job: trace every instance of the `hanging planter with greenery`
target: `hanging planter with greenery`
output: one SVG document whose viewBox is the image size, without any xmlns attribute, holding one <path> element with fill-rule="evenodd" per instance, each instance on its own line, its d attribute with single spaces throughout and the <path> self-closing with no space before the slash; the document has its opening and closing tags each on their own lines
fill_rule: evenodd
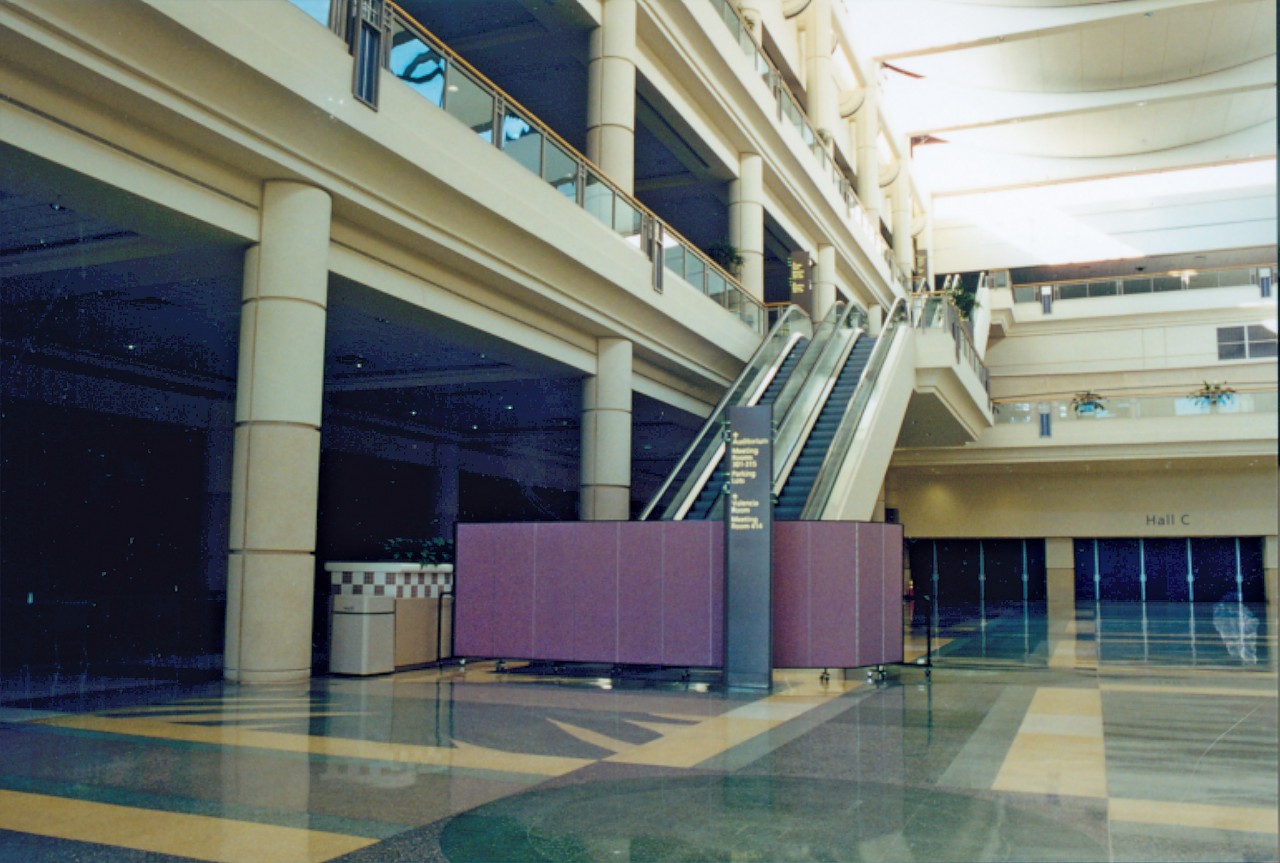
<svg viewBox="0 0 1280 863">
<path fill-rule="evenodd" d="M 1087 391 L 1075 395 L 1071 402 L 1071 409 L 1078 415 L 1091 415 L 1105 411 L 1105 399 L 1095 392 Z"/>
<path fill-rule="evenodd" d="M 454 540 L 437 537 L 427 539 L 396 537 L 382 541 L 383 549 L 391 561 L 427 565 L 452 564 L 454 560 Z"/>
<path fill-rule="evenodd" d="M 738 248 L 727 240 L 723 240 L 706 246 L 705 252 L 712 261 L 736 277 L 739 276 L 744 260 Z"/>
<path fill-rule="evenodd" d="M 1199 405 L 1205 407 L 1229 404 L 1233 400 L 1235 391 L 1225 383 L 1211 382 L 1205 380 L 1201 389 L 1191 394 L 1191 398 Z"/>
</svg>

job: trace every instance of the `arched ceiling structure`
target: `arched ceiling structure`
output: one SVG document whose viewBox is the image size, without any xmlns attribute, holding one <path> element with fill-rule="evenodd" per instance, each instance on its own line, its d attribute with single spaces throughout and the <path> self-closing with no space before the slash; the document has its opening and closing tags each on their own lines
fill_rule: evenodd
<svg viewBox="0 0 1280 863">
<path fill-rule="evenodd" d="M 1274 202 L 1276 140 L 1276 0 L 842 0 L 857 52 L 875 62 L 886 95 L 881 105 L 891 132 L 912 147 L 919 182 L 937 200 L 981 195 L 989 205 L 993 193 L 1017 189 L 1018 200 L 1028 201 L 1028 189 L 1160 173 L 1164 188 L 1143 194 L 1146 210 L 1160 209 L 1160 192 L 1187 202 L 1179 178 L 1195 175 L 1200 199 L 1226 200 L 1203 187 L 1205 170 L 1232 168 L 1230 185 L 1239 188 L 1239 165 L 1254 164 L 1250 196 L 1268 185 Z M 1170 251 L 1137 248 L 1134 254 Z"/>
</svg>

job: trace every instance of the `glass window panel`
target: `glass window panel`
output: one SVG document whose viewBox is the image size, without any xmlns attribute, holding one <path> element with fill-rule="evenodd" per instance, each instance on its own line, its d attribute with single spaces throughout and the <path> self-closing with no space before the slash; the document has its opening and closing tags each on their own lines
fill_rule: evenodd
<svg viewBox="0 0 1280 863">
<path fill-rule="evenodd" d="M 1158 276 L 1153 278 L 1153 290 L 1157 292 L 1182 290 L 1182 280 L 1180 276 Z"/>
<path fill-rule="evenodd" d="M 614 192 L 604 181 L 601 177 L 593 172 L 588 171 L 583 205 L 588 212 L 598 220 L 607 226 L 612 227 Z"/>
<path fill-rule="evenodd" d="M 723 19 L 736 40 L 741 29 L 741 24 L 730 4 L 726 3 L 722 8 Z"/>
<path fill-rule="evenodd" d="M 1035 302 L 1037 299 L 1037 292 L 1035 287 L 1014 287 L 1013 292 L 1014 302 Z"/>
<path fill-rule="evenodd" d="M 1247 329 L 1247 337 L 1249 342 L 1276 341 L 1277 335 L 1263 325 L 1249 325 Z"/>
<path fill-rule="evenodd" d="M 1245 345 L 1242 343 L 1219 343 L 1218 348 L 1218 356 L 1220 360 L 1246 359 Z"/>
<path fill-rule="evenodd" d="M 740 311 L 743 298 L 741 293 L 728 284 L 725 296 L 725 305 L 727 309 L 736 314 Z"/>
<path fill-rule="evenodd" d="M 744 298 L 741 305 L 741 310 L 739 316 L 751 329 L 758 332 L 762 330 L 761 322 L 762 320 L 762 309 L 754 303 L 748 301 Z"/>
<path fill-rule="evenodd" d="M 1219 273 L 1215 271 L 1195 273 L 1188 277 L 1188 287 L 1193 289 L 1212 288 L 1218 287 L 1219 283 Z"/>
<path fill-rule="evenodd" d="M 756 50 L 749 33 L 744 27 L 739 34 L 739 43 L 740 47 L 746 55 L 751 56 L 755 54 Z"/>
<path fill-rule="evenodd" d="M 1062 300 L 1081 298 L 1088 296 L 1088 287 L 1086 283 L 1072 283 L 1068 284 L 1059 285 L 1057 289 L 1057 299 Z"/>
<path fill-rule="evenodd" d="M 1089 283 L 1088 290 L 1088 295 L 1092 297 L 1105 296 L 1115 296 L 1118 292 L 1115 281 L 1106 281 L 1104 282 L 1095 282 Z"/>
<path fill-rule="evenodd" d="M 476 133 L 483 140 L 492 142 L 493 126 L 494 98 L 481 84 L 455 65 L 451 64 L 447 71 L 447 81 L 445 107 L 450 114 L 464 123 Z"/>
<path fill-rule="evenodd" d="M 576 182 L 578 170 L 578 162 L 570 153 L 551 140 L 547 140 L 544 147 L 543 178 L 569 199 L 576 200 Z"/>
<path fill-rule="evenodd" d="M 393 32 L 392 48 L 390 52 L 389 69 L 393 75 L 406 83 L 437 107 L 442 107 L 445 90 L 445 79 L 446 61 L 444 56 L 407 29 L 401 28 Z"/>
<path fill-rule="evenodd" d="M 1217 329 L 1217 339 L 1219 344 L 1239 342 L 1243 342 L 1245 338 L 1245 331 L 1243 326 L 1238 327 L 1225 327 Z"/>
<path fill-rule="evenodd" d="M 1146 293 L 1151 291 L 1151 280 L 1147 278 L 1139 279 L 1128 279 L 1123 282 L 1123 294 L 1129 294 Z"/>
<path fill-rule="evenodd" d="M 614 230 L 622 236 L 628 237 L 640 234 L 641 212 L 622 196 L 617 196 L 615 206 L 613 225 Z"/>
<path fill-rule="evenodd" d="M 705 273 L 705 265 L 701 258 L 690 251 L 686 250 L 685 259 L 685 267 L 684 274 L 686 281 L 701 291 L 705 292 L 705 285 L 704 281 Z"/>
<path fill-rule="evenodd" d="M 1250 343 L 1248 347 L 1248 354 L 1251 358 L 1270 357 L 1277 357 L 1277 342 L 1273 340 L 1268 342 L 1258 342 Z"/>
<path fill-rule="evenodd" d="M 542 133 L 525 118 L 514 112 L 508 111 L 503 118 L 502 137 L 502 148 L 506 153 L 535 174 L 541 174 Z"/>
<path fill-rule="evenodd" d="M 309 16 L 323 25 L 328 26 L 328 20 L 330 4 L 330 0 L 291 0 L 292 3 L 299 8 Z"/>
</svg>

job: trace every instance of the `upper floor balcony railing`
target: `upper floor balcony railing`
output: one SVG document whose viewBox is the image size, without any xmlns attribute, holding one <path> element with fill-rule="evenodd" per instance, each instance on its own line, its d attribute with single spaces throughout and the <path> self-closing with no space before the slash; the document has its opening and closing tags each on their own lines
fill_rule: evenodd
<svg viewBox="0 0 1280 863">
<path fill-rule="evenodd" d="M 951 293 L 947 291 L 927 291 L 912 294 L 910 298 L 910 316 L 913 327 L 923 330 L 950 332 L 955 345 L 955 361 L 957 365 L 966 364 L 974 372 L 986 392 L 990 393 L 990 375 L 974 344 L 968 321 L 962 319 L 953 301 Z"/>
<path fill-rule="evenodd" d="M 1276 387 L 1272 386 L 1242 387 L 1229 391 L 1205 391 L 1181 393 L 1132 393 L 1110 394 L 1085 393 L 1069 398 L 1059 396 L 1046 399 L 1023 398 L 1001 399 L 995 405 L 995 425 L 1037 425 L 1041 416 L 1049 416 L 1053 423 L 1066 422 L 1085 424 L 1112 420 L 1161 419 L 1222 415 L 1273 414 L 1277 412 L 1278 399 Z"/>
<path fill-rule="evenodd" d="M 422 97 L 471 129 L 478 139 L 501 150 L 649 258 L 654 266 L 654 288 L 663 290 L 666 274 L 679 278 L 735 316 L 751 330 L 763 336 L 768 320 L 762 303 L 747 293 L 734 277 L 645 206 L 617 186 L 598 167 L 395 4 L 386 3 L 385 40 L 376 47 L 382 67 Z M 327 24 L 333 21 L 329 0 L 290 0 L 313 18 Z M 362 65 L 357 51 L 357 70 Z"/>
<path fill-rule="evenodd" d="M 1258 286 L 1265 296 L 1270 296 L 1270 281 L 1275 270 L 1275 264 L 1261 266 L 1250 266 L 1178 271 L 1122 277 L 1068 280 L 1013 286 L 1014 303 L 1042 302 L 1047 291 L 1053 301 L 1169 292 L 1224 287 Z"/>
<path fill-rule="evenodd" d="M 814 157 L 819 175 L 827 178 L 846 207 L 847 216 L 863 239 L 877 250 L 892 280 L 905 291 L 910 291 L 909 277 L 901 271 L 891 249 L 854 191 L 855 181 L 828 152 L 828 147 L 787 85 L 781 72 L 756 41 L 736 5 L 728 0 L 710 0 L 742 50 L 773 95 L 777 105 L 777 119 L 795 129 L 805 147 Z"/>
</svg>

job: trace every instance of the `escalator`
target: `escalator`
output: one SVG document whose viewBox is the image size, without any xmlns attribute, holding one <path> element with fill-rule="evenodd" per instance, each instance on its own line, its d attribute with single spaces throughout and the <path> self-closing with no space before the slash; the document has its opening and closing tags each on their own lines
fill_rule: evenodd
<svg viewBox="0 0 1280 863">
<path fill-rule="evenodd" d="M 808 339 L 792 339 L 785 348 L 774 351 L 777 357 L 755 399 L 740 399 L 737 404 L 770 404 L 774 406 L 773 492 L 777 501 L 774 517 L 780 520 L 813 520 L 846 517 L 836 514 L 847 502 L 852 483 L 871 484 L 873 504 L 910 396 L 914 366 L 905 349 L 908 309 L 901 299 L 889 311 L 879 338 L 866 334 L 866 313 L 857 306 L 838 303 Z M 725 447 L 717 431 L 727 405 L 713 413 L 717 434 L 701 434 L 641 518 L 684 519 L 714 519 L 723 517 L 722 496 L 726 477 L 720 466 Z M 750 366 L 745 374 L 760 375 Z"/>
<path fill-rule="evenodd" d="M 640 520 L 685 518 L 688 511 L 699 504 L 698 497 L 707 486 L 721 487 L 707 480 L 716 472 L 724 451 L 721 431 L 729 407 L 757 405 L 767 398 L 771 402 L 785 389 L 793 371 L 800 362 L 814 334 L 813 326 L 806 313 L 795 305 L 785 310 L 741 373 L 712 412 L 676 467 L 639 516 Z M 715 504 L 714 496 L 704 507 L 708 512 Z"/>
<path fill-rule="evenodd" d="M 710 518 L 721 495 L 728 476 L 721 455 L 709 479 L 703 486 L 695 501 L 683 518 L 699 520 Z M 772 406 L 799 363 L 810 340 L 801 340 L 793 347 L 756 404 L 762 406 Z"/>
<path fill-rule="evenodd" d="M 846 411 L 858 388 L 876 342 L 874 338 L 864 335 L 856 340 L 827 397 L 821 406 L 817 418 L 808 434 L 797 458 L 788 474 L 775 508 L 774 517 L 780 520 L 794 520 L 799 518 Z"/>
</svg>

